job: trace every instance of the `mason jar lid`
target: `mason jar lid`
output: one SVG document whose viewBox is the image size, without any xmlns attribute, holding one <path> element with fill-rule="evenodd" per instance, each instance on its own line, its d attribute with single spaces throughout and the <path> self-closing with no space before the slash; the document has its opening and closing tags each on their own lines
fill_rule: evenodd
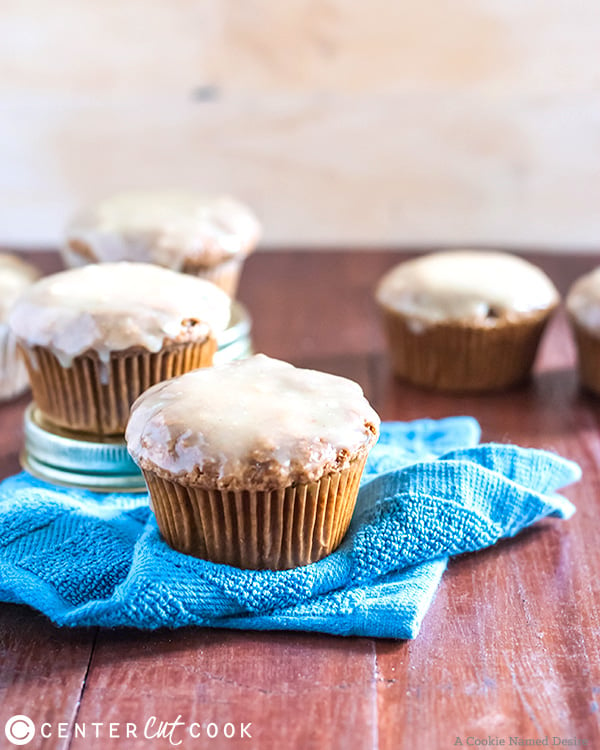
<svg viewBox="0 0 600 750">
<path fill-rule="evenodd" d="M 218 350 L 217 355 L 224 361 L 228 361 L 223 357 L 224 350 L 226 350 L 231 346 L 239 345 L 243 342 L 246 347 L 251 348 L 251 343 L 250 339 L 252 320 L 245 306 L 237 300 L 233 300 L 231 307 L 231 313 L 230 322 L 227 328 L 217 336 L 218 346 Z"/>
<path fill-rule="evenodd" d="M 125 441 L 119 437 L 90 437 L 85 434 L 60 428 L 45 421 L 33 402 L 27 407 L 24 418 L 24 430 L 25 440 L 21 460 L 22 467 L 40 479 L 61 485 L 74 486 L 100 492 L 126 491 L 131 492 L 146 491 L 142 474 L 128 453 Z"/>
</svg>

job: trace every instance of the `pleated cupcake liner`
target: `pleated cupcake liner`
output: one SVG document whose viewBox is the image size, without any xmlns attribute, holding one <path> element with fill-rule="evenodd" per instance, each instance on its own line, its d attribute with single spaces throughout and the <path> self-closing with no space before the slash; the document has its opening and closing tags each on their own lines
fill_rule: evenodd
<svg viewBox="0 0 600 750">
<path fill-rule="evenodd" d="M 128 420 L 131 405 L 140 394 L 154 384 L 197 368 L 211 366 L 218 342 L 212 337 L 201 342 L 171 343 L 156 353 L 137 347 L 111 353 L 109 363 L 103 363 L 95 353 L 84 354 L 74 358 L 70 367 L 63 367 L 53 353 L 45 347 L 22 348 L 34 399 L 45 420 L 60 427 L 96 435 L 108 435 L 123 434 Z"/>
<path fill-rule="evenodd" d="M 347 469 L 330 473 L 315 482 L 294 485 L 271 491 L 239 490 L 235 491 L 211 490 L 166 479 L 148 470 L 143 470 L 160 532 L 168 544 L 178 551 L 204 559 L 245 569 L 262 569 L 281 570 L 306 565 L 321 559 L 335 550 L 340 544 L 350 524 L 367 456 L 352 462 Z"/>
<path fill-rule="evenodd" d="M 544 329 L 550 317 L 552 310 L 528 316 L 517 322 L 500 321 L 488 327 L 480 327 L 457 323 L 415 324 L 410 318 L 386 308 L 382 308 L 384 325 L 393 369 L 398 376 L 416 385 L 437 390 L 453 392 L 478 392 L 498 390 L 519 384 L 529 376 Z"/>
<path fill-rule="evenodd" d="M 15 398 L 25 392 L 29 385 L 27 370 L 20 352 L 18 351 L 16 339 L 6 324 L 2 323 L 0 326 L 0 401 L 3 401 Z"/>
</svg>

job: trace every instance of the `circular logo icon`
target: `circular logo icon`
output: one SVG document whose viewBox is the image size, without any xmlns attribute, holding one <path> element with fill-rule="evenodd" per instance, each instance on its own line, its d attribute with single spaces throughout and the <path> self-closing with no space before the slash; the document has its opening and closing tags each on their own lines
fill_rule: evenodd
<svg viewBox="0 0 600 750">
<path fill-rule="evenodd" d="M 25 715 L 15 715 L 8 719 L 5 725 L 5 734 L 7 739 L 14 745 L 25 745 L 32 741 L 35 734 L 35 725 L 31 718 Z"/>
</svg>

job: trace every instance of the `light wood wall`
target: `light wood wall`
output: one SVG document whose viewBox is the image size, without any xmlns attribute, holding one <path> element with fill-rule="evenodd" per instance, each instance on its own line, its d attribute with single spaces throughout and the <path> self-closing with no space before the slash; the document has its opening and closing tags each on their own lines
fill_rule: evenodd
<svg viewBox="0 0 600 750">
<path fill-rule="evenodd" d="M 358 245 L 436 244 L 539 245 L 600 249 L 600 3 L 596 0 L 163 0 L 0 0 L 0 243 L 51 244 L 59 241 L 63 224 L 77 205 L 124 187 L 183 186 L 236 193 L 254 206 L 265 223 L 265 244 Z"/>
</svg>

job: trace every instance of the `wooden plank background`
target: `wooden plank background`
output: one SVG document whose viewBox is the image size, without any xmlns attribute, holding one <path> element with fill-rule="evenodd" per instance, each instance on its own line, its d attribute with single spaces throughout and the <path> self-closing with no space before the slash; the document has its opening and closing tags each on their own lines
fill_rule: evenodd
<svg viewBox="0 0 600 750">
<path fill-rule="evenodd" d="M 0 242 L 16 245 L 58 244 L 66 218 L 81 203 L 125 187 L 181 186 L 234 192 L 251 203 L 265 223 L 265 246 L 469 244 L 596 248 L 600 237 L 600 6 L 596 0 L 327 0 L 65 0 L 2 0 L 0 24 Z"/>
</svg>

